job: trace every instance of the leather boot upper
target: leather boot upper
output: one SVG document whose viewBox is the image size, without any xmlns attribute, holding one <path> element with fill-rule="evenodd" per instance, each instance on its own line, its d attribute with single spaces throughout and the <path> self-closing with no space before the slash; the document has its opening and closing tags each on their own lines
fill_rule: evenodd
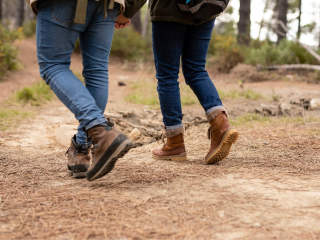
<svg viewBox="0 0 320 240">
<path fill-rule="evenodd" d="M 91 139 L 93 143 L 92 156 L 93 157 L 91 167 L 90 165 L 89 171 L 91 170 L 102 157 L 109 148 L 114 141 L 121 133 L 120 131 L 116 129 L 112 123 L 104 123 L 93 128 L 89 129 L 87 134 Z"/>
<path fill-rule="evenodd" d="M 76 137 L 75 135 L 71 140 L 71 145 L 67 151 L 66 153 L 68 158 L 68 166 L 71 167 L 72 167 L 76 165 L 84 165 L 89 166 L 90 164 L 90 149 L 89 147 L 85 147 L 78 143 L 77 144 Z"/>
<path fill-rule="evenodd" d="M 228 118 L 226 114 L 224 113 L 220 113 L 215 119 L 210 122 L 210 127 L 208 130 L 208 138 L 211 139 L 211 147 L 206 157 L 212 153 L 220 144 L 225 133 L 230 126 L 231 126 L 228 120 Z"/>
<path fill-rule="evenodd" d="M 182 133 L 180 133 L 180 134 L 173 137 L 168 137 L 167 139 L 167 143 L 160 149 L 155 149 L 153 150 L 153 154 L 159 156 L 168 156 L 179 155 L 186 152 L 184 141 L 184 138 Z"/>
</svg>

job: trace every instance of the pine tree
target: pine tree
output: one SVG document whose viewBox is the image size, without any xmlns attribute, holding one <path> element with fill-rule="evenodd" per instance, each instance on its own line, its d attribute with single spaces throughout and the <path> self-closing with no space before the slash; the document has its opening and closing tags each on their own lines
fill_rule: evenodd
<svg viewBox="0 0 320 240">
<path fill-rule="evenodd" d="M 286 27 L 287 23 L 287 15 L 289 6 L 288 1 L 289 0 L 278 0 L 277 8 L 278 12 L 278 20 L 279 22 L 282 21 Z M 278 23 L 278 31 L 277 36 L 278 34 L 278 41 L 276 42 L 280 43 L 281 40 L 285 38 L 286 37 L 279 33 L 281 33 L 285 34 L 285 32 L 282 27 Z"/>
<path fill-rule="evenodd" d="M 239 14 L 240 16 L 238 24 L 238 40 L 239 44 L 242 44 L 249 45 L 250 41 L 250 36 L 251 22 L 250 18 L 251 8 L 251 0 L 240 0 L 240 5 Z"/>
</svg>

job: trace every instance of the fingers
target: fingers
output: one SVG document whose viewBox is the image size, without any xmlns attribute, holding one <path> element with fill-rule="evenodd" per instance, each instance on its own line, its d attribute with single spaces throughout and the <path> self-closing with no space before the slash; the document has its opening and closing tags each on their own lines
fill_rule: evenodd
<svg viewBox="0 0 320 240">
<path fill-rule="evenodd" d="M 117 21 L 115 24 L 115 28 L 117 29 L 124 28 L 130 25 L 131 24 L 131 20 L 129 19 L 130 20 L 125 22 Z"/>
</svg>

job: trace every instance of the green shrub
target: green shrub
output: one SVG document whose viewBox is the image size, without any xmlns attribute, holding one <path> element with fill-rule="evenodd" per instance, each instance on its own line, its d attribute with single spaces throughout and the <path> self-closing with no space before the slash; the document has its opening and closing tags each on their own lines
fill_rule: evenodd
<svg viewBox="0 0 320 240">
<path fill-rule="evenodd" d="M 278 45 L 268 42 L 263 43 L 260 48 L 253 48 L 255 47 L 248 48 L 246 56 L 246 63 L 252 65 L 260 65 L 267 66 L 272 65 L 295 64 L 318 64 L 317 60 L 313 56 L 297 43 L 290 41 L 284 40 Z"/>
<path fill-rule="evenodd" d="M 23 25 L 23 32 L 24 36 L 29 37 L 27 38 L 32 37 L 36 34 L 36 20 L 32 20 L 30 21 L 25 21 Z"/>
<path fill-rule="evenodd" d="M 17 47 L 13 46 L 13 42 L 17 39 L 21 39 L 23 35 L 22 34 L 22 29 L 20 28 L 21 29 L 15 31 L 11 31 L 5 28 L 0 25 L 0 77 L 4 75 L 7 70 L 14 70 L 18 69 L 19 65 L 19 64 L 16 57 L 17 57 L 18 52 Z"/>
<path fill-rule="evenodd" d="M 227 73 L 234 67 L 239 63 L 244 62 L 244 55 L 240 45 L 237 44 L 236 38 L 232 36 L 220 35 L 213 33 L 211 41 L 210 41 L 208 53 L 209 63 L 213 65 L 218 71 L 223 73 Z"/>
<path fill-rule="evenodd" d="M 125 99 L 126 101 L 138 104 L 156 106 L 156 107 L 160 107 L 159 98 L 157 91 L 157 83 L 152 81 L 146 81 L 145 79 L 141 79 L 131 85 L 132 90 L 133 90 Z M 197 98 L 189 86 L 184 83 L 180 83 L 180 90 L 181 102 L 182 106 L 189 105 L 199 104 L 199 102 Z M 149 89 L 146 92 L 145 89 Z"/>
<path fill-rule="evenodd" d="M 121 29 L 115 29 L 112 45 L 111 56 L 113 56 L 135 61 L 140 60 L 146 60 L 151 57 L 152 49 L 152 45 L 150 39 L 147 38 L 145 39 L 142 38 L 139 33 L 135 32 L 131 26 Z"/>
<path fill-rule="evenodd" d="M 35 114 L 32 112 L 19 109 L 11 109 L 3 108 L 3 106 L 0 110 L 0 131 L 3 131 L 14 125 L 18 121 L 23 121 L 25 118 L 30 117 L 31 117 Z"/>
<path fill-rule="evenodd" d="M 40 105 L 46 101 L 53 99 L 54 95 L 49 86 L 43 81 L 42 81 L 32 85 L 31 87 L 26 87 L 19 91 L 18 91 L 16 95 L 18 102 L 26 103 L 30 103 L 34 105 Z"/>
</svg>

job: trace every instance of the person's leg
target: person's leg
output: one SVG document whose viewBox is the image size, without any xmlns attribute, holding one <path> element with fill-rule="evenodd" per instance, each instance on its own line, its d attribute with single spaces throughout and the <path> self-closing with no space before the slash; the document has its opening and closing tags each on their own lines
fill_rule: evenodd
<svg viewBox="0 0 320 240">
<path fill-rule="evenodd" d="M 183 135 L 184 130 L 182 122 L 182 113 L 181 106 L 180 91 L 178 79 L 179 77 L 180 59 L 186 34 L 187 25 L 181 23 L 156 21 L 152 23 L 153 31 L 153 41 L 154 57 L 156 69 L 156 77 L 158 80 L 158 87 L 157 87 L 163 119 L 165 127 L 166 135 L 168 138 L 168 144 L 161 149 L 155 149 L 153 152 L 153 157 L 157 159 L 186 160 L 185 148 L 183 142 Z"/>
<path fill-rule="evenodd" d="M 75 41 L 86 26 L 76 24 L 70 25 L 66 18 L 68 16 L 72 17 L 76 5 L 76 1 L 69 0 L 65 1 L 59 0 L 55 1 L 51 0 L 39 1 L 39 11 L 37 21 L 37 40 L 38 58 L 41 76 L 51 88 L 57 96 L 74 115 L 79 122 L 87 129 L 106 121 L 101 111 L 96 105 L 95 100 L 87 89 L 70 70 L 71 54 L 73 52 Z"/>
<path fill-rule="evenodd" d="M 107 11 L 107 18 L 103 20 L 102 8 L 98 8 L 96 14 L 89 23 L 84 32 L 80 33 L 80 46 L 83 59 L 83 76 L 85 80 L 85 85 L 88 90 L 94 99 L 97 106 L 103 114 L 105 110 L 108 101 L 109 81 L 108 70 L 109 58 L 115 26 L 115 22 L 119 8 L 115 6 L 115 8 Z M 86 139 L 86 134 L 84 130 L 85 124 L 81 123 L 78 128 L 77 137 L 78 142 L 83 145 L 87 144 Z"/>
<path fill-rule="evenodd" d="M 153 44 L 154 58 L 156 69 L 156 77 L 158 81 L 158 85 L 157 87 L 164 124 L 167 130 L 178 130 L 183 129 L 182 120 L 182 115 L 180 93 L 178 78 L 179 78 L 180 59 L 185 38 L 186 32 L 186 25 L 180 23 L 156 21 L 152 22 L 153 32 Z"/>
<path fill-rule="evenodd" d="M 127 137 L 116 130 L 111 122 L 106 120 L 101 109 L 96 104 L 96 102 L 86 87 L 79 81 L 69 69 L 70 63 L 70 57 L 77 37 L 90 25 L 90 21 L 95 18 L 98 12 L 103 15 L 100 6 L 104 3 L 101 1 L 89 0 L 87 12 L 87 22 L 85 25 L 75 24 L 73 22 L 77 2 L 73 0 L 48 0 L 39 2 L 39 9 L 37 27 L 37 36 L 38 56 L 41 75 L 62 102 L 73 112 L 75 116 L 84 127 L 87 132 L 88 137 L 92 139 L 94 146 L 92 153 L 93 158 L 91 166 L 85 174 L 88 180 L 93 180 L 103 176 L 112 170 L 116 161 L 131 149 L 132 143 Z M 75 159 L 78 155 L 79 149 L 83 150 L 81 145 L 76 143 L 77 139 L 74 137 L 72 142 L 75 142 L 68 151 L 68 163 Z M 83 172 L 83 168 L 78 170 Z M 76 173 L 73 168 L 73 173 Z"/>
<path fill-rule="evenodd" d="M 182 58 L 182 65 L 184 77 L 186 82 L 194 92 L 199 100 L 205 111 L 209 122 L 211 126 L 209 130 L 209 137 L 211 140 L 211 147 L 205 159 L 208 164 L 214 163 L 226 158 L 230 151 L 232 143 L 236 141 L 238 137 L 238 131 L 229 124 L 227 111 L 224 108 L 216 88 L 210 78 L 205 68 L 207 52 L 213 29 L 215 20 L 213 20 L 198 26 L 189 26 L 188 29 L 186 38 L 183 49 Z"/>
<path fill-rule="evenodd" d="M 184 45 L 182 56 L 182 68 L 186 83 L 194 92 L 202 106 L 208 115 L 213 109 L 223 108 L 222 103 L 217 90 L 210 78 L 205 68 L 206 62 L 207 53 L 214 25 L 214 20 L 208 22 L 198 26 L 190 26 L 188 29 L 187 36 Z"/>
</svg>

